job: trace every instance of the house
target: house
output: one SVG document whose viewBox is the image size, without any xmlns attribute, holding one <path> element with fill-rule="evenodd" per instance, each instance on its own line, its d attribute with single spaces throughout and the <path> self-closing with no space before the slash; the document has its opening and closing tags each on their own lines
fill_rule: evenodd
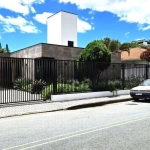
<svg viewBox="0 0 150 150">
<path fill-rule="evenodd" d="M 141 53 L 147 49 L 137 48 L 132 48 L 128 51 L 122 51 L 121 54 L 121 62 L 124 63 L 125 63 L 125 77 L 130 77 L 135 75 L 135 74 L 142 77 L 146 75 L 149 71 L 146 67 L 146 64 L 149 64 L 145 61 L 142 61 L 140 58 Z"/>
<path fill-rule="evenodd" d="M 134 43 L 135 42 L 139 44 L 144 44 L 142 45 L 150 46 L 150 40 L 142 39 L 143 40 L 131 41 Z"/>
<path fill-rule="evenodd" d="M 146 62 L 141 60 L 140 57 L 141 53 L 147 49 L 137 48 L 132 48 L 128 51 L 122 51 L 121 54 L 121 62 L 124 63 L 129 63 L 142 64 L 146 64 Z"/>
<path fill-rule="evenodd" d="M 65 76 L 68 78 L 74 78 L 74 74 L 76 67 L 75 63 L 74 62 L 77 58 L 79 54 L 83 51 L 84 48 L 77 47 L 77 15 L 75 14 L 63 11 L 61 11 L 47 18 L 47 43 L 40 43 L 9 53 L 0 54 L 1 57 L 10 57 L 9 61 L 5 61 L 4 58 L 0 58 L 0 61 L 4 63 L 1 67 L 4 73 L 0 75 L 1 81 L 5 83 L 2 78 L 9 78 L 8 84 L 7 85 L 14 82 L 19 76 L 24 77 L 32 79 L 32 80 L 37 79 L 42 79 L 46 81 L 54 78 L 54 73 L 55 71 L 55 75 L 57 71 L 57 76 Z M 112 55 L 112 60 L 111 58 L 112 63 L 119 63 L 121 62 L 121 58 L 120 53 L 113 52 Z M 118 73 L 113 67 L 109 70 L 114 74 Z M 54 60 L 58 60 L 56 65 Z M 7 69 L 4 70 L 5 66 Z M 57 65 L 57 69 L 56 71 L 56 67 Z"/>
</svg>

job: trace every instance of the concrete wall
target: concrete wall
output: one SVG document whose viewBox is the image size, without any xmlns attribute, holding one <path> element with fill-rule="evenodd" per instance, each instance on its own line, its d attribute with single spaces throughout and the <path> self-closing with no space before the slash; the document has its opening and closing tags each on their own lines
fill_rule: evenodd
<svg viewBox="0 0 150 150">
<path fill-rule="evenodd" d="M 121 63 L 121 53 L 119 52 L 112 52 L 111 58 L 111 62 L 114 63 Z"/>
<path fill-rule="evenodd" d="M 20 50 L 15 52 L 11 53 L 10 57 L 21 58 L 27 58 L 23 60 L 22 68 L 21 73 L 22 71 L 22 77 L 24 77 L 29 78 L 34 80 L 35 75 L 33 74 L 35 74 L 34 65 L 34 58 L 41 57 L 42 55 L 42 45 L 40 44 L 36 44 L 38 45 L 34 45 Z"/>
<path fill-rule="evenodd" d="M 10 57 L 10 53 L 0 53 L 0 57 Z"/>
<path fill-rule="evenodd" d="M 22 75 L 23 77 L 27 77 L 31 79 L 34 79 L 35 75 L 35 71 L 34 58 L 44 57 L 50 58 L 54 58 L 57 60 L 72 60 L 76 60 L 77 56 L 80 54 L 83 49 L 84 48 L 80 48 L 64 46 L 48 44 L 41 43 L 41 44 L 31 46 L 21 50 L 11 53 L 10 57 L 24 58 L 28 58 L 23 60 L 24 62 L 24 64 L 22 66 Z M 57 65 L 57 72 L 58 76 L 62 75 L 63 76 L 73 77 L 74 75 L 74 66 L 72 62 L 67 63 L 64 61 L 63 62 L 59 61 Z M 53 69 L 53 63 L 52 65 L 52 71 Z M 29 58 L 33 58 L 34 59 L 27 59 Z"/>
<path fill-rule="evenodd" d="M 42 44 L 42 57 L 50 57 L 54 58 L 58 60 L 76 60 L 78 56 L 83 50 L 83 48 L 74 47 L 62 46 L 58 45 L 46 44 Z"/>
<path fill-rule="evenodd" d="M 108 70 L 103 71 L 101 74 L 100 78 L 102 79 L 106 78 L 113 79 L 121 78 L 121 63 L 120 65 L 121 61 L 121 53 L 119 52 L 112 52 L 111 58 L 111 62 L 112 64 L 106 69 Z"/>
<path fill-rule="evenodd" d="M 56 44 L 61 45 L 61 13 L 56 13 L 58 14 L 55 14 L 47 18 L 47 43 L 52 44 Z"/>
<path fill-rule="evenodd" d="M 25 58 L 35 58 L 43 56 L 42 55 L 42 44 L 38 44 L 36 45 L 35 45 L 22 49 L 11 53 L 10 56 L 10 57 Z"/>
<path fill-rule="evenodd" d="M 42 57 L 50 57 L 60 61 L 57 61 L 57 76 L 62 76 L 68 78 L 73 78 L 74 76 L 74 60 L 76 60 L 79 54 L 82 52 L 83 48 L 72 47 L 64 46 L 55 45 L 47 44 L 42 44 Z M 71 61 L 64 61 L 66 60 L 73 60 Z"/>
<path fill-rule="evenodd" d="M 25 58 L 37 58 L 42 57 L 53 58 L 60 61 L 57 61 L 57 75 L 60 76 L 67 76 L 67 78 L 73 78 L 74 76 L 74 60 L 76 60 L 79 54 L 84 50 L 83 48 L 73 47 L 64 46 L 58 45 L 48 44 L 42 43 L 37 45 L 36 45 L 11 53 L 10 57 Z M 121 77 L 121 65 L 116 63 L 121 63 L 121 54 L 117 52 L 113 52 L 112 55 L 111 62 L 117 64 L 112 65 L 105 71 L 101 74 L 101 77 L 102 79 L 107 77 L 112 79 Z M 26 59 L 28 60 L 24 60 L 24 64 L 22 68 L 24 73 L 23 74 L 26 78 L 28 74 L 31 79 L 32 77 L 33 79 L 35 71 L 34 64 L 34 60 L 30 59 Z M 54 68 L 53 67 L 53 61 L 52 64 L 52 72 Z M 69 62 L 66 60 L 72 60 L 72 63 L 71 61 Z M 26 70 L 28 70 L 28 73 L 27 72 Z"/>
</svg>

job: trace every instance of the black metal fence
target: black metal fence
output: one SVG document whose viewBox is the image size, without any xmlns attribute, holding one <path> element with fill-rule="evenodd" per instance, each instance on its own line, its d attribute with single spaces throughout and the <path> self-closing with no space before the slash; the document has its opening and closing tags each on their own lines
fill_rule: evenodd
<svg viewBox="0 0 150 150">
<path fill-rule="evenodd" d="M 22 101 L 41 100 L 50 99 L 52 94 L 77 93 L 95 91 L 104 91 L 109 90 L 109 91 L 125 89 L 130 89 L 135 86 L 141 83 L 145 79 L 149 78 L 150 74 L 149 70 L 150 66 L 146 64 L 140 64 L 108 63 L 86 62 L 81 62 L 65 60 L 56 60 L 48 58 L 29 59 L 23 58 L 4 58 L 0 57 L 0 103 L 17 102 Z"/>
</svg>

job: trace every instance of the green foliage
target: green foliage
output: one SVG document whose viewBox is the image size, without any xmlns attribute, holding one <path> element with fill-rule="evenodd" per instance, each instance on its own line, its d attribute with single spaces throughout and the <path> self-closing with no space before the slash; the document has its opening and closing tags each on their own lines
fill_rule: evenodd
<svg viewBox="0 0 150 150">
<path fill-rule="evenodd" d="M 6 52 L 5 49 L 1 48 L 0 49 L 0 53 L 2 53 Z"/>
<path fill-rule="evenodd" d="M 95 40 L 87 45 L 85 49 L 81 52 L 77 59 L 79 62 L 77 63 L 78 71 L 79 75 L 84 78 L 88 78 L 92 79 L 94 77 L 95 80 L 98 80 L 101 73 L 101 72 L 105 70 L 109 67 L 111 59 L 111 53 L 107 48 L 103 42 L 99 40 Z M 104 63 L 102 64 L 101 62 L 105 62 L 105 65 Z M 94 75 L 92 71 L 92 70 L 94 70 Z"/>
<path fill-rule="evenodd" d="M 65 84 L 61 83 L 58 83 L 57 86 L 57 93 L 59 94 L 68 93 L 76 93 L 92 91 L 91 89 L 95 88 L 94 89 L 94 91 L 110 91 L 114 93 L 116 91 L 120 89 L 122 89 L 122 79 L 105 80 L 107 79 L 100 80 L 93 86 L 91 80 L 87 78 L 84 79 L 84 80 L 80 82 L 76 80 L 72 79 L 68 80 L 67 79 Z M 134 87 L 139 85 L 145 77 L 139 77 L 141 76 L 135 77 L 133 74 L 132 76 L 125 79 L 125 89 L 130 89 Z M 50 85 L 43 89 L 41 93 L 41 97 L 45 99 L 49 99 L 53 93 L 53 85 Z"/>
<path fill-rule="evenodd" d="M 109 50 L 109 47 L 111 40 L 109 37 L 106 37 L 102 40 L 103 42 L 106 46 Z"/>
<path fill-rule="evenodd" d="M 131 47 L 130 43 L 127 42 L 122 44 L 121 43 L 120 50 L 129 50 L 130 46 Z"/>
<path fill-rule="evenodd" d="M 89 43 L 86 47 L 79 55 L 77 59 L 79 61 L 83 61 L 87 62 L 91 61 L 96 62 L 110 62 L 111 60 L 111 53 L 107 48 L 103 42 L 99 40 L 95 40 L 95 41 Z"/>
<path fill-rule="evenodd" d="M 33 94 L 37 93 L 35 94 L 40 94 L 42 90 L 46 87 L 46 82 L 41 80 L 34 80 L 33 82 L 32 80 L 31 87 L 31 93 Z"/>
<path fill-rule="evenodd" d="M 22 91 L 31 92 L 31 84 L 27 85 L 25 85 L 21 87 L 21 89 Z"/>
<path fill-rule="evenodd" d="M 57 92 L 58 94 L 69 93 L 80 92 L 84 92 L 91 91 L 91 89 L 90 89 L 88 84 L 82 83 L 78 85 L 72 84 L 63 84 L 59 83 L 58 85 L 57 83 Z M 41 93 L 41 97 L 45 99 L 49 99 L 53 93 L 53 85 L 50 85 L 48 86 L 44 89 L 43 89 Z"/>
<path fill-rule="evenodd" d="M 141 76 L 137 76 L 137 77 L 134 75 L 132 75 L 132 76 L 125 79 L 125 89 L 130 89 L 134 87 L 139 85 L 140 83 L 141 85 L 142 80 L 143 82 L 144 76 L 143 77 Z"/>
<path fill-rule="evenodd" d="M 119 41 L 117 40 L 113 40 L 108 37 L 106 37 L 102 40 L 101 40 L 110 51 L 113 52 L 119 50 L 120 45 L 121 45 Z"/>
<path fill-rule="evenodd" d="M 67 79 L 65 77 L 61 76 L 60 75 L 57 79 L 57 83 L 67 83 Z"/>
<path fill-rule="evenodd" d="M 138 47 L 146 49 L 149 47 L 146 45 L 136 43 L 138 42 L 134 42 L 128 43 L 130 42 L 126 42 L 122 44 L 121 43 L 120 50 L 129 50 L 130 48 L 134 48 Z"/>
<path fill-rule="evenodd" d="M 144 49 L 147 49 L 149 47 L 146 45 L 140 44 L 139 46 Z"/>
<path fill-rule="evenodd" d="M 131 42 L 130 44 L 130 48 L 134 48 L 139 47 L 140 44 L 136 43 L 138 42 Z"/>
<path fill-rule="evenodd" d="M 26 78 L 19 78 L 15 80 L 14 84 L 14 88 L 18 90 L 26 89 L 25 88 L 26 86 L 32 83 L 30 82 L 33 80 Z"/>
<path fill-rule="evenodd" d="M 47 99 L 51 99 L 50 98 L 53 93 L 53 85 L 50 85 L 48 86 L 44 89 L 41 91 L 41 98 Z"/>
<path fill-rule="evenodd" d="M 109 50 L 112 52 L 119 50 L 120 44 L 121 43 L 117 40 L 111 40 L 109 46 Z"/>
<path fill-rule="evenodd" d="M 114 90 L 117 89 L 121 89 L 122 83 L 122 81 L 118 79 L 110 80 L 105 79 L 101 80 L 98 80 L 100 81 L 96 83 L 93 88 L 94 88 L 94 91 L 112 91 L 114 88 Z M 90 88 L 92 88 L 91 85 Z"/>
</svg>

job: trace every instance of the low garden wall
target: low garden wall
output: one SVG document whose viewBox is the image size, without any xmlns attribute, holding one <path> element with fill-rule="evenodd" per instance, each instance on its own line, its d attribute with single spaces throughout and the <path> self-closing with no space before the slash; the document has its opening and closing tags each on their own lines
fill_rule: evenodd
<svg viewBox="0 0 150 150">
<path fill-rule="evenodd" d="M 93 98 L 108 97 L 114 96 L 125 95 L 129 95 L 130 91 L 131 90 L 118 90 L 120 91 L 109 92 L 111 91 L 96 92 L 83 93 L 69 94 L 53 95 L 51 95 L 51 101 L 66 101 L 75 100 L 88 99 Z"/>
</svg>

